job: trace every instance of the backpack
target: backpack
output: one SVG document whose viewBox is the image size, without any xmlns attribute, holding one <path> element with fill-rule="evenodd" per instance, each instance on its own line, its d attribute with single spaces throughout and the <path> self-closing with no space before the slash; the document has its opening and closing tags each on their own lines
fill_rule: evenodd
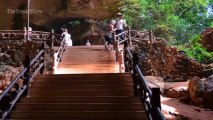
<svg viewBox="0 0 213 120">
<path fill-rule="evenodd" d="M 110 24 L 108 24 L 107 27 L 107 31 L 112 31 L 113 29 L 112 25 Z"/>
</svg>

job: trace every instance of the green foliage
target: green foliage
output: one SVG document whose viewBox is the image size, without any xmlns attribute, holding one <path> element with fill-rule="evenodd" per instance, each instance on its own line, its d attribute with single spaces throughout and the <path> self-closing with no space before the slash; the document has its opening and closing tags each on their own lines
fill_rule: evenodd
<svg viewBox="0 0 213 120">
<path fill-rule="evenodd" d="M 199 44 L 200 39 L 201 40 L 200 36 L 197 36 L 189 41 L 192 42 L 188 45 L 190 46 L 184 46 L 182 45 L 178 46 L 178 48 L 186 52 L 187 56 L 189 56 L 189 57 L 197 60 L 198 62 L 203 63 L 212 63 L 213 61 L 213 52 L 208 52 L 203 48 L 201 44 Z"/>
<path fill-rule="evenodd" d="M 153 30 L 156 37 L 160 37 L 163 38 L 173 45 L 178 45 L 180 46 L 187 43 L 189 47 L 185 48 L 185 50 L 189 56 L 196 59 L 200 62 L 207 62 L 212 61 L 213 57 L 211 53 L 206 52 L 204 48 L 197 42 L 196 36 L 202 32 L 205 28 L 209 27 L 213 27 L 213 15 L 207 15 L 207 7 L 213 6 L 213 0 L 123 0 L 121 5 L 123 5 L 121 10 L 125 14 L 125 18 L 127 21 L 128 25 L 130 25 L 132 29 L 147 30 Z"/>
<path fill-rule="evenodd" d="M 153 30 L 155 34 L 155 36 L 165 38 L 169 42 L 177 45 L 182 44 L 189 43 L 189 39 L 198 34 L 202 31 L 207 27 L 209 27 L 213 24 L 212 20 L 213 22 L 212 16 L 207 16 L 207 6 L 210 5 L 210 4 L 212 0 L 165 0 L 158 2 L 158 0 L 123 0 L 123 5 L 121 10 L 125 15 L 128 25 L 130 25 L 133 29 L 148 30 Z"/>
</svg>

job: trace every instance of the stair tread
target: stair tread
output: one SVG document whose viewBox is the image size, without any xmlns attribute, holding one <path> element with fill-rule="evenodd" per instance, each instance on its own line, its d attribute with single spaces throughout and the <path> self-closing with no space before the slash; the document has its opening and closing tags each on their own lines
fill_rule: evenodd
<svg viewBox="0 0 213 120">
<path fill-rule="evenodd" d="M 144 110 L 142 107 L 141 103 L 20 103 L 16 105 L 16 110 L 19 111 L 57 111 L 77 111 L 137 111 Z"/>
<path fill-rule="evenodd" d="M 47 119 L 83 119 L 92 120 L 97 119 L 95 120 L 106 119 L 141 119 L 145 120 L 146 118 L 145 112 L 143 111 L 82 111 L 71 111 L 73 112 L 67 111 L 35 111 L 31 112 L 25 111 L 16 111 L 11 113 L 11 117 L 15 116 L 17 118 L 32 119 L 30 118 L 38 119 L 42 119 L 40 118 Z"/>
<path fill-rule="evenodd" d="M 29 97 L 23 98 L 22 97 L 21 102 L 30 103 L 35 103 L 33 102 L 38 103 L 38 102 L 45 103 L 54 103 L 58 102 L 63 103 L 61 102 L 66 103 L 93 103 L 91 102 L 102 103 L 109 102 L 116 103 L 120 103 L 137 102 L 137 103 L 141 101 L 138 98 L 134 97 L 122 96 L 124 97 L 120 96 L 121 97 L 115 96 L 101 97 L 95 96 L 97 97 L 92 97 L 80 96 L 76 97 L 75 95 L 75 97 L 67 96 L 69 97 L 65 96 L 54 96 L 48 97 L 50 96 L 46 97 L 48 96 L 41 97 L 37 96 L 38 97 L 31 97 L 33 96 Z"/>
<path fill-rule="evenodd" d="M 56 91 L 52 92 L 48 91 L 34 92 L 33 91 L 29 93 L 31 94 L 29 95 L 33 96 L 37 95 L 44 96 L 53 96 L 57 95 L 66 96 L 125 96 L 125 95 L 127 96 L 131 96 L 132 95 L 133 97 L 133 91 L 124 91 L 126 92 L 120 91 L 113 91 L 115 92 L 109 91 L 82 91 L 78 92 L 74 91 Z"/>
</svg>

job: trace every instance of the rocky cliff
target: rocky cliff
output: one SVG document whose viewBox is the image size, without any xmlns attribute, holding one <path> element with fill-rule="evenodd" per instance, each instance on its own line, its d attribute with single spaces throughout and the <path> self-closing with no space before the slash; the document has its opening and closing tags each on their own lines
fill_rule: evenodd
<svg viewBox="0 0 213 120">
<path fill-rule="evenodd" d="M 103 20 L 109 18 L 110 18 L 115 15 L 119 8 L 119 1 L 121 0 L 30 0 L 30 23 L 32 26 L 41 27 L 44 29 L 49 29 L 60 26 L 67 22 L 77 19 L 83 19 L 87 18 L 95 20 Z M 0 16 L 4 16 L 0 18 L 0 29 L 21 29 L 26 23 L 27 13 L 26 15 L 27 4 L 27 0 L 1 0 L 0 3 Z"/>
<path fill-rule="evenodd" d="M 207 28 L 206 30 L 205 28 L 205 32 L 204 30 L 201 35 L 202 37 L 201 44 L 205 47 L 208 52 L 213 52 L 213 28 Z"/>
</svg>

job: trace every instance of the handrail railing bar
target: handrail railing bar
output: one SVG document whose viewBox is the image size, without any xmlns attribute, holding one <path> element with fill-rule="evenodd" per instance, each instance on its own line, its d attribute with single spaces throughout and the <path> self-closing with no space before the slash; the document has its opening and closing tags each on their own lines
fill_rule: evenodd
<svg viewBox="0 0 213 120">
<path fill-rule="evenodd" d="M 151 100 L 152 102 L 152 95 L 153 95 L 151 90 L 148 86 L 147 82 L 146 82 L 144 77 L 139 67 L 137 61 L 135 64 L 134 62 L 134 58 L 129 48 L 127 47 L 125 50 L 127 55 L 129 56 L 129 59 L 128 59 L 131 63 L 127 65 L 127 66 L 131 67 L 129 69 L 134 71 L 135 69 L 135 73 L 131 72 L 130 72 L 134 77 L 134 73 L 135 75 L 136 73 L 138 78 L 135 79 L 140 83 L 138 83 L 140 87 L 140 89 L 138 89 L 140 94 L 140 98 L 142 103 L 144 106 L 145 110 L 147 114 L 147 117 L 151 120 L 156 120 L 154 119 L 159 120 L 157 119 L 161 120 L 165 120 L 165 118 L 164 118 L 162 113 L 159 107 L 156 107 L 156 108 L 152 105 Z M 132 65 L 134 65 L 133 69 L 132 67 L 131 69 Z M 154 109 L 154 113 L 153 111 Z M 158 118 L 155 118 L 156 117 Z"/>
<path fill-rule="evenodd" d="M 161 118 L 163 115 L 159 107 L 157 107 L 157 111 Z M 164 118 L 161 119 L 166 120 Z"/>
<path fill-rule="evenodd" d="M 123 34 L 128 33 L 128 31 L 124 31 L 120 33 L 115 35 L 115 37 L 117 37 Z"/>
<path fill-rule="evenodd" d="M 128 48 L 126 50 L 128 53 L 132 61 L 133 57 L 133 56 Z"/>
<path fill-rule="evenodd" d="M 135 65 L 136 70 L 138 74 L 141 79 L 140 79 L 143 85 L 143 86 L 148 93 L 150 97 L 151 95 L 152 97 L 152 93 L 150 89 L 149 89 L 144 77 L 143 76 L 143 75 L 138 65 Z"/>
<path fill-rule="evenodd" d="M 40 60 L 37 59 L 35 62 L 32 67 L 33 69 L 41 63 L 38 62 L 45 59 L 41 58 Z"/>
<path fill-rule="evenodd" d="M 30 81 L 31 81 L 41 68 L 44 64 L 42 62 L 32 75 L 30 79 Z"/>
<path fill-rule="evenodd" d="M 10 84 L 3 92 L 0 96 L 0 102 L 2 99 L 10 90 L 20 78 L 21 76 L 22 78 L 22 76 L 27 70 L 27 68 L 24 68 L 17 76 L 15 80 L 13 80 Z"/>
<path fill-rule="evenodd" d="M 10 109 L 9 107 L 8 111 L 4 112 L 4 115 L 3 113 L 2 117 L 4 120 L 10 112 L 12 108 L 13 108 L 15 104 L 19 99 L 20 97 L 26 89 L 27 87 L 25 84 L 20 91 L 12 102 L 10 102 Z"/>
<path fill-rule="evenodd" d="M 0 32 L 12 32 L 10 31 L 14 32 L 23 31 L 25 30 L 0 30 Z"/>
<path fill-rule="evenodd" d="M 45 50 L 41 50 L 36 56 L 37 57 L 34 57 L 30 63 L 30 66 L 39 58 L 44 51 Z"/>
</svg>

